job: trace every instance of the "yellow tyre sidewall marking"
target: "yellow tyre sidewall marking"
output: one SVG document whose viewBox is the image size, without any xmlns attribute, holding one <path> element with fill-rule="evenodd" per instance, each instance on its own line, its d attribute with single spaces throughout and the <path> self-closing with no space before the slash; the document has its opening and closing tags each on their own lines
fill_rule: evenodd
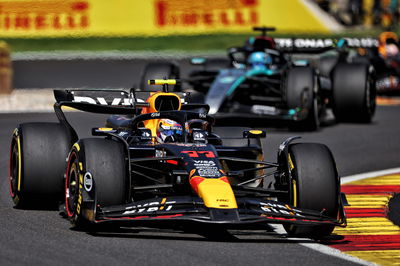
<svg viewBox="0 0 400 266">
<path fill-rule="evenodd" d="M 296 207 L 297 207 L 297 183 L 295 179 L 292 179 L 292 183 L 293 195 L 293 206 Z"/>
<path fill-rule="evenodd" d="M 75 147 L 78 152 L 80 151 L 80 147 L 78 143 L 76 143 L 72 146 Z"/>
<path fill-rule="evenodd" d="M 288 159 L 289 169 L 291 172 L 294 168 L 294 165 L 292 159 L 291 160 L 291 156 L 292 155 L 288 154 Z"/>
</svg>

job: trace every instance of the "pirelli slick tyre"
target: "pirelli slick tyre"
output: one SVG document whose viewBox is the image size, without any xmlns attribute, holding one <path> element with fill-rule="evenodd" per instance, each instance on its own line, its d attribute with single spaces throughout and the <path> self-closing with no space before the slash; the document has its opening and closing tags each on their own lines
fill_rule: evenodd
<svg viewBox="0 0 400 266">
<path fill-rule="evenodd" d="M 178 66 L 172 63 L 164 62 L 153 62 L 148 64 L 147 64 L 143 72 L 141 77 L 140 88 L 138 88 L 142 90 L 149 91 L 161 90 L 162 86 L 149 85 L 147 80 L 154 79 L 165 79 L 163 78 L 172 79 L 179 79 L 180 75 L 180 71 Z M 180 85 L 169 86 L 169 91 L 180 91 Z"/>
<path fill-rule="evenodd" d="M 69 155 L 66 173 L 65 192 L 65 197 L 66 213 L 72 224 L 78 228 L 86 228 L 90 223 L 82 213 L 84 197 L 84 192 L 95 194 L 97 205 L 104 206 L 119 205 L 125 203 L 127 195 L 127 163 L 124 145 L 116 140 L 96 138 L 83 139 L 73 145 Z"/>
<path fill-rule="evenodd" d="M 340 198 L 340 186 L 334 159 L 329 149 L 324 144 L 308 143 L 300 143 L 298 144 L 290 144 L 288 152 L 288 171 L 290 187 L 290 204 L 296 207 L 318 211 L 335 219 L 337 218 L 338 214 Z M 334 225 L 318 225 L 314 226 L 292 225 L 283 225 L 289 235 L 295 236 L 319 238 L 329 235 L 334 230 Z"/>
<path fill-rule="evenodd" d="M 57 206 L 57 203 L 63 199 L 64 175 L 68 153 L 71 146 L 71 141 L 67 131 L 60 123 L 25 123 L 18 126 L 14 131 L 11 143 L 9 179 L 10 181 L 10 193 L 16 207 L 26 208 L 41 208 Z"/>
<path fill-rule="evenodd" d="M 289 109 L 300 109 L 306 111 L 307 113 L 305 118 L 299 121 L 294 122 L 289 125 L 289 130 L 300 131 L 311 131 L 318 130 L 320 125 L 319 116 L 319 111 L 317 94 L 315 90 L 317 85 L 316 83 L 314 70 L 310 67 L 295 67 L 288 69 L 285 82 L 285 90 L 287 105 Z"/>
<path fill-rule="evenodd" d="M 376 91 L 374 82 L 368 70 L 368 65 L 364 64 L 338 64 L 335 68 L 332 73 L 333 90 L 332 95 L 332 106 L 333 112 L 337 121 L 346 122 L 356 122 L 369 123 L 374 115 L 376 104 Z"/>
</svg>

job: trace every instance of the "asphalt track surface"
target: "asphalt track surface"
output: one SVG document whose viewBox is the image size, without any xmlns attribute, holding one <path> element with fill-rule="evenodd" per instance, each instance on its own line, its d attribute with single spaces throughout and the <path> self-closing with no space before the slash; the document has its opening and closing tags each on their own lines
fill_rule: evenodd
<svg viewBox="0 0 400 266">
<path fill-rule="evenodd" d="M 19 123 L 35 121 L 57 121 L 53 113 L 20 113 L 7 114 L 1 113 L 0 119 L 0 265 L 134 265 L 279 265 L 354 265 L 354 262 L 322 253 L 300 244 L 310 244 L 315 242 L 307 239 L 292 240 L 276 233 L 266 225 L 265 230 L 249 231 L 232 231 L 232 237 L 223 235 L 213 239 L 206 238 L 201 232 L 187 232 L 141 228 L 127 229 L 123 231 L 93 234 L 73 230 L 69 222 L 61 217 L 58 211 L 14 209 L 9 194 L 8 171 L 9 144 L 13 130 Z M 289 132 L 284 129 L 267 128 L 268 135 L 263 144 L 266 160 L 275 161 L 278 144 L 289 136 L 301 135 L 304 142 L 321 142 L 330 147 L 336 160 L 339 174 L 343 176 L 396 167 L 400 166 L 400 122 L 399 118 L 400 106 L 382 106 L 378 108 L 372 124 L 335 124 L 324 127 L 317 132 L 305 133 Z M 138 83 L 141 67 L 145 60 L 137 60 L 133 65 L 131 61 L 110 62 L 90 60 L 83 60 L 63 62 L 42 60 L 38 62 L 15 62 L 15 86 L 21 88 L 118 87 L 127 88 Z M 81 137 L 87 137 L 90 127 L 104 125 L 104 116 L 77 113 L 68 114 Z"/>
</svg>

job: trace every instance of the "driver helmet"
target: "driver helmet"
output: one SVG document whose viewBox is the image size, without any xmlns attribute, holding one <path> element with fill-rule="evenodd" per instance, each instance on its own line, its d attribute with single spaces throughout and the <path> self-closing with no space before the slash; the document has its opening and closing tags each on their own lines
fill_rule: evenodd
<svg viewBox="0 0 400 266">
<path fill-rule="evenodd" d="M 183 129 L 182 126 L 178 123 L 172 120 L 168 119 L 160 119 L 157 129 L 157 138 L 158 142 L 163 143 L 174 142 L 178 142 L 182 140 L 183 132 L 182 133 Z"/>
<path fill-rule="evenodd" d="M 387 56 L 389 57 L 393 57 L 398 55 L 399 53 L 399 49 L 397 45 L 395 44 L 388 44 L 386 47 Z"/>
<path fill-rule="evenodd" d="M 264 52 L 253 52 L 248 58 L 248 64 L 252 67 L 257 69 L 261 69 L 266 68 L 266 66 L 272 63 L 272 59 L 270 55 L 269 55 Z"/>
</svg>

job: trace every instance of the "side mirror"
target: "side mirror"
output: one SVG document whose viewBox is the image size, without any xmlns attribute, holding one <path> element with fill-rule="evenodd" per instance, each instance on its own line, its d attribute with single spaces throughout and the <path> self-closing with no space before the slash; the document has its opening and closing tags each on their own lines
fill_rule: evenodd
<svg viewBox="0 0 400 266">
<path fill-rule="evenodd" d="M 112 128 L 108 128 L 104 127 L 102 128 L 92 128 L 92 135 L 95 136 L 105 136 L 111 133 L 112 134 L 116 133 L 118 131 Z"/>
<path fill-rule="evenodd" d="M 192 58 L 190 62 L 191 62 L 192 65 L 204 65 L 206 61 L 206 60 L 207 59 L 198 57 L 196 58 Z"/>
<path fill-rule="evenodd" d="M 262 130 L 247 130 L 243 132 L 243 137 L 246 138 L 250 139 L 251 138 L 265 138 L 266 136 L 266 131 Z"/>
</svg>

